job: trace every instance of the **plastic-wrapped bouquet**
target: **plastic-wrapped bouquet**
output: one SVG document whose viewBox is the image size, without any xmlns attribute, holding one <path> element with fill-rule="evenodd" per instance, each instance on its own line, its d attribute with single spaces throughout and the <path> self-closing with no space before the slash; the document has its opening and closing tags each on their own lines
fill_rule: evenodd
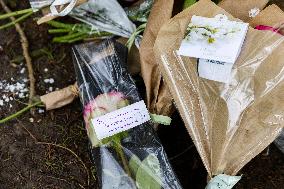
<svg viewBox="0 0 284 189">
<path fill-rule="evenodd" d="M 125 63 L 127 59 L 127 48 L 121 44 L 110 40 L 106 40 L 101 43 L 88 43 L 73 47 L 75 68 L 77 75 L 77 80 L 80 92 L 80 96 L 84 107 L 84 118 L 86 125 L 87 132 L 91 142 L 91 155 L 97 169 L 98 178 L 101 188 L 156 188 L 181 188 L 181 187 L 170 165 L 163 148 L 153 130 L 146 107 L 138 92 L 134 82 L 127 71 Z"/>
<path fill-rule="evenodd" d="M 124 37 L 129 38 L 136 28 L 134 24 L 128 19 L 127 15 L 123 9 L 117 1 L 118 0 L 107 0 L 109 1 L 101 0 L 89 0 L 88 2 L 81 5 L 72 10 L 69 15 L 74 18 L 93 27 L 94 31 L 104 31 L 112 33 L 116 35 Z"/>
<path fill-rule="evenodd" d="M 131 38 L 129 47 L 135 42 L 138 48 L 141 38 L 140 34 L 145 27 L 145 23 L 136 28 L 136 25 L 132 22 L 146 22 L 152 5 L 152 0 L 148 0 L 144 2 L 139 3 L 134 6 L 123 9 L 117 0 L 60 0 L 29 0 L 33 11 L 42 10 L 44 16 L 37 21 L 38 25 L 46 22 L 54 28 L 48 31 L 53 34 L 57 34 L 62 35 L 54 38 L 55 42 L 71 43 L 77 41 L 87 38 L 106 38 L 113 35 L 119 36 L 127 38 Z M 65 16 L 68 15 L 78 20 L 83 23 L 77 24 L 69 24 L 52 21 L 55 18 L 59 16 Z"/>
<path fill-rule="evenodd" d="M 135 22 L 139 21 L 140 22 L 147 22 L 149 14 L 154 2 L 154 0 L 146 0 L 142 1 L 138 1 L 134 6 L 128 7 L 125 8 L 126 13 L 131 20 Z"/>
</svg>

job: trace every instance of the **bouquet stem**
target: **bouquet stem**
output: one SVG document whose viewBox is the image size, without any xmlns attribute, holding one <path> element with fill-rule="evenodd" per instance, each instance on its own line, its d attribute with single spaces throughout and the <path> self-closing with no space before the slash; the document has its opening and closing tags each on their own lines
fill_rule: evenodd
<svg viewBox="0 0 284 189">
<path fill-rule="evenodd" d="M 16 11 L 9 13 L 1 15 L 0 16 L 0 20 L 12 17 L 12 16 L 16 16 L 29 13 L 33 13 L 33 11 L 30 7 L 30 9 L 26 9 L 18 11 Z"/>
<path fill-rule="evenodd" d="M 51 29 L 50 29 L 47 31 L 51 34 L 66 34 L 66 35 L 54 37 L 53 40 L 53 42 L 60 43 L 72 43 L 77 41 L 84 40 L 89 37 L 90 38 L 98 38 L 111 36 L 112 34 L 108 32 L 104 32 L 98 31 L 94 29 L 88 25 L 84 24 L 69 24 L 56 21 L 50 21 L 46 23 L 55 28 Z"/>
<path fill-rule="evenodd" d="M 27 18 L 33 14 L 33 12 L 28 12 L 30 13 L 27 13 L 13 21 L 4 25 L 0 26 L 0 30 L 7 28 L 11 26 L 15 25 L 15 24 L 20 22 Z"/>
<path fill-rule="evenodd" d="M 4 123 L 13 119 L 16 118 L 29 110 L 34 107 L 36 107 L 44 104 L 40 101 L 37 101 L 39 102 L 35 102 L 34 104 L 31 104 L 27 106 L 19 111 L 5 118 L 0 120 L 0 124 Z"/>
<path fill-rule="evenodd" d="M 123 165 L 124 169 L 129 176 L 131 177 L 131 174 L 130 169 L 128 165 L 128 162 L 124 154 L 123 149 L 121 143 L 121 139 L 119 137 L 115 137 L 113 140 L 114 146 L 114 148 L 121 160 Z"/>
</svg>

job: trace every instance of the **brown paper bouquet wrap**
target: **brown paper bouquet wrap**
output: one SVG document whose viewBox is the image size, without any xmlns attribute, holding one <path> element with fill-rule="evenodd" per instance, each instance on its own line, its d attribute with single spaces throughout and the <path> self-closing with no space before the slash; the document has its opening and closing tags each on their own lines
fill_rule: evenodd
<svg viewBox="0 0 284 189">
<path fill-rule="evenodd" d="M 79 94 L 79 92 L 77 84 L 76 83 L 67 87 L 44 95 L 40 97 L 41 102 L 42 101 L 45 106 L 46 110 L 51 110 L 55 109 L 60 108 L 73 102 L 75 98 L 77 98 Z"/>
<path fill-rule="evenodd" d="M 141 72 L 146 88 L 147 106 L 150 112 L 156 114 L 168 116 L 173 112 L 173 107 L 171 95 L 170 95 L 166 86 L 163 81 L 155 59 L 153 49 L 156 38 L 159 31 L 163 24 L 167 22 L 171 17 L 173 8 L 174 0 L 156 0 L 153 5 L 143 37 L 140 47 L 140 50 Z"/>
<path fill-rule="evenodd" d="M 256 27 L 261 25 L 273 27 L 273 28 L 278 29 L 278 32 L 283 35 L 284 35 L 284 28 L 283 30 L 284 22 L 284 12 L 276 5 L 274 4 L 269 6 L 262 11 L 261 10 L 260 14 L 250 21 L 250 25 L 253 27 Z"/>
<path fill-rule="evenodd" d="M 261 10 L 266 6 L 269 1 L 270 0 L 223 0 L 217 5 L 219 6 L 235 17 L 240 19 L 244 21 L 244 22 L 248 22 L 251 18 L 249 16 L 249 12 L 253 9 L 257 9 Z"/>
<path fill-rule="evenodd" d="M 280 25 L 280 27 L 279 34 L 280 32 L 283 36 L 284 34 L 283 24 L 284 22 L 284 13 L 277 5 L 273 4 L 264 9 L 258 16 L 251 20 L 250 24 L 252 27 L 256 27 L 261 25 L 268 26 L 276 28 L 279 28 Z M 283 144 L 284 134 L 284 129 L 283 129 L 281 134 L 280 135 L 274 142 L 279 149 L 283 152 L 284 148 L 284 142 Z"/>
<path fill-rule="evenodd" d="M 230 20 L 238 20 L 209 0 L 200 0 L 199 2 L 182 12 L 176 16 L 163 26 L 158 35 L 154 48 L 155 54 L 159 67 L 173 97 L 176 105 L 197 148 L 210 177 L 223 173 L 230 175 L 236 175 L 241 168 L 270 144 L 277 136 L 284 125 L 284 45 L 282 36 L 270 31 L 259 31 L 249 28 L 241 53 L 234 66 L 232 72 L 232 81 L 228 84 L 221 83 L 200 78 L 197 72 L 197 59 L 186 57 L 182 57 L 176 54 L 176 50 L 178 50 L 192 16 L 195 15 L 207 17 L 213 17 L 218 14 L 226 14 Z"/>
<path fill-rule="evenodd" d="M 282 23 L 284 23 L 284 12 L 276 5 L 274 4 L 269 6 L 262 11 L 254 18 L 250 21 L 250 24 L 253 28 L 259 25 L 264 25 L 271 26 L 273 27 L 278 25 Z"/>
<path fill-rule="evenodd" d="M 163 24 L 167 22 L 171 18 L 174 4 L 174 0 L 156 0 L 152 8 L 145 31 L 143 37 L 140 48 L 141 72 L 146 88 L 147 106 L 152 113 L 170 116 L 174 109 L 171 96 L 168 89 L 163 80 L 160 73 L 157 62 L 153 57 L 154 57 L 153 47 L 158 33 Z M 249 19 L 249 11 L 254 8 L 263 9 L 268 2 L 268 0 L 245 0 L 245 3 L 238 0 L 223 0 L 220 4 L 223 8 L 237 17 L 247 20 Z"/>
</svg>

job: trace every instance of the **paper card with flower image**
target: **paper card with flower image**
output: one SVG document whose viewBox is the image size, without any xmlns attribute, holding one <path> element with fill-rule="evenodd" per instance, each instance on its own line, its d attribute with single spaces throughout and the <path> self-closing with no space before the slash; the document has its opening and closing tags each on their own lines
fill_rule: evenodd
<svg viewBox="0 0 284 189">
<path fill-rule="evenodd" d="M 191 22 L 188 26 L 186 34 L 184 39 L 181 44 L 178 54 L 180 55 L 192 57 L 219 61 L 233 64 L 236 60 L 239 55 L 243 43 L 245 39 L 248 28 L 248 23 L 238 22 L 234 21 L 230 21 L 225 15 L 218 15 L 213 18 L 208 18 L 194 15 L 191 20 Z"/>
</svg>

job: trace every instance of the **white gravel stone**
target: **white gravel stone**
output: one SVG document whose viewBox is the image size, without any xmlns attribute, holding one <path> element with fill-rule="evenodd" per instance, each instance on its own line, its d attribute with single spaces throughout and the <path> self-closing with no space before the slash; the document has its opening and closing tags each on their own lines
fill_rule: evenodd
<svg viewBox="0 0 284 189">
<path fill-rule="evenodd" d="M 38 112 L 39 113 L 41 114 L 45 112 L 44 109 L 39 109 Z"/>
<path fill-rule="evenodd" d="M 55 82 L 53 78 L 50 78 L 50 83 L 53 84 Z"/>
<path fill-rule="evenodd" d="M 21 74 L 25 73 L 25 68 L 22 68 L 20 71 Z"/>
<path fill-rule="evenodd" d="M 29 118 L 29 120 L 32 124 L 34 122 L 34 118 Z"/>
</svg>

